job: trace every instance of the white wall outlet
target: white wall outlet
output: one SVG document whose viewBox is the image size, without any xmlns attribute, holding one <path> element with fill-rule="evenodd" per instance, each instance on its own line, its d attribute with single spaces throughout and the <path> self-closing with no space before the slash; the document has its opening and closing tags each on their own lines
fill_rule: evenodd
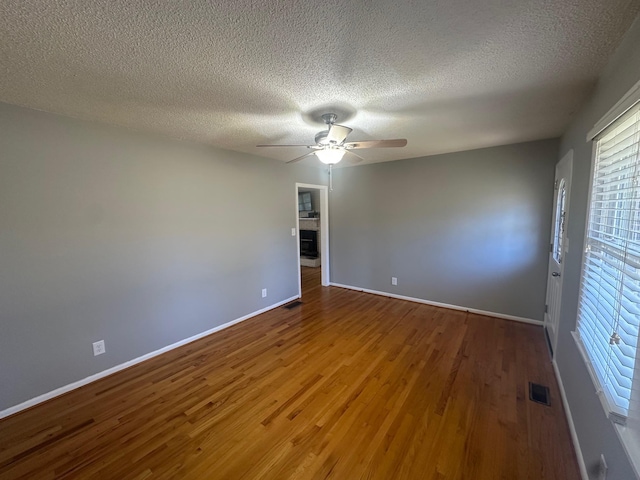
<svg viewBox="0 0 640 480">
<path fill-rule="evenodd" d="M 267 296 L 267 290 L 268 289 L 264 288 L 262 290 L 262 298 L 268 297 Z"/>
<path fill-rule="evenodd" d="M 97 356 L 105 353 L 106 351 L 105 344 L 104 340 L 99 340 L 101 341 L 93 342 L 93 350 L 94 356 Z"/>
<path fill-rule="evenodd" d="M 296 235 L 296 228 L 292 228 L 291 231 L 291 236 L 295 237 Z"/>
<path fill-rule="evenodd" d="M 391 277 L 391 284 L 395 286 L 399 285 L 398 284 L 398 280 L 397 277 Z"/>
<path fill-rule="evenodd" d="M 598 480 L 606 480 L 607 476 L 608 467 L 605 458 L 603 454 L 601 454 L 600 458 L 598 476 Z"/>
</svg>

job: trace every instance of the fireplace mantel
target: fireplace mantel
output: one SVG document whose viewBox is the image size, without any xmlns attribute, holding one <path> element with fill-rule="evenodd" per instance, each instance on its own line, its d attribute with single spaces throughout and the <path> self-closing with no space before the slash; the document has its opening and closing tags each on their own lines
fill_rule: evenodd
<svg viewBox="0 0 640 480">
<path fill-rule="evenodd" d="M 299 225 L 301 230 L 309 230 L 318 231 L 320 228 L 320 219 L 318 218 L 299 218 Z"/>
</svg>

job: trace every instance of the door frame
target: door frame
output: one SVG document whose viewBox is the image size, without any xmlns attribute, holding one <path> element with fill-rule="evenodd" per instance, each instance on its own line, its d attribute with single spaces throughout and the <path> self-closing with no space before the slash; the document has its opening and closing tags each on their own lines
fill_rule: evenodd
<svg viewBox="0 0 640 480">
<path fill-rule="evenodd" d="M 303 183 L 295 183 L 295 210 L 297 245 L 298 294 L 301 298 L 302 294 L 301 268 L 300 255 L 300 229 L 298 205 L 298 194 L 299 188 L 308 188 L 320 190 L 320 230 L 321 282 L 322 286 L 330 286 L 330 262 L 329 239 L 329 214 L 328 187 L 325 185 L 319 185 Z"/>
<path fill-rule="evenodd" d="M 558 292 L 558 316 L 556 324 L 554 326 L 554 338 L 550 338 L 548 325 L 554 322 L 546 311 L 543 318 L 543 325 L 545 330 L 545 334 L 549 337 L 549 341 L 551 348 L 552 357 L 555 358 L 559 334 L 560 322 L 560 315 L 562 303 L 562 294 L 564 282 L 564 277 L 566 261 L 566 256 L 569 250 L 568 225 L 568 215 L 570 207 L 570 200 L 572 183 L 573 165 L 573 149 L 570 149 L 557 163 L 554 170 L 554 183 L 557 179 L 557 173 L 560 167 L 563 163 L 567 163 L 567 175 L 566 182 L 568 185 L 564 211 L 568 214 L 565 218 L 565 227 L 563 231 L 563 243 L 562 260 L 559 265 L 560 273 Z M 552 258 L 555 238 L 555 232 L 556 214 L 559 190 L 554 185 L 554 192 L 553 196 L 551 225 L 549 254 L 547 258 L 547 287 L 545 295 L 545 305 L 548 305 L 550 290 L 552 279 L 552 272 L 550 267 Z"/>
</svg>

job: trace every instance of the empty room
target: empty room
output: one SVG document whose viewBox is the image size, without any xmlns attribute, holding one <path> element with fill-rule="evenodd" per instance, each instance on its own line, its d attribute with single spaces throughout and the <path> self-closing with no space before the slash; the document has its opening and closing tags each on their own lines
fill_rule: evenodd
<svg viewBox="0 0 640 480">
<path fill-rule="evenodd" d="M 640 475 L 640 0 L 299 1 L 265 0 L 0 0 L 0 480 L 40 479 L 634 480 Z"/>
</svg>

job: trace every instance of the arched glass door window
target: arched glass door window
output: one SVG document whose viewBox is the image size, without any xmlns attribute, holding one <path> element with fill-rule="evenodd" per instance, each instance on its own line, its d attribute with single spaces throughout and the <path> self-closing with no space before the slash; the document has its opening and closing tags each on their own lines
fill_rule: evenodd
<svg viewBox="0 0 640 480">
<path fill-rule="evenodd" d="M 555 216 L 553 248 L 553 257 L 558 264 L 562 263 L 564 233 L 565 229 L 566 203 L 566 184 L 563 178 L 558 186 L 558 191 Z"/>
</svg>

